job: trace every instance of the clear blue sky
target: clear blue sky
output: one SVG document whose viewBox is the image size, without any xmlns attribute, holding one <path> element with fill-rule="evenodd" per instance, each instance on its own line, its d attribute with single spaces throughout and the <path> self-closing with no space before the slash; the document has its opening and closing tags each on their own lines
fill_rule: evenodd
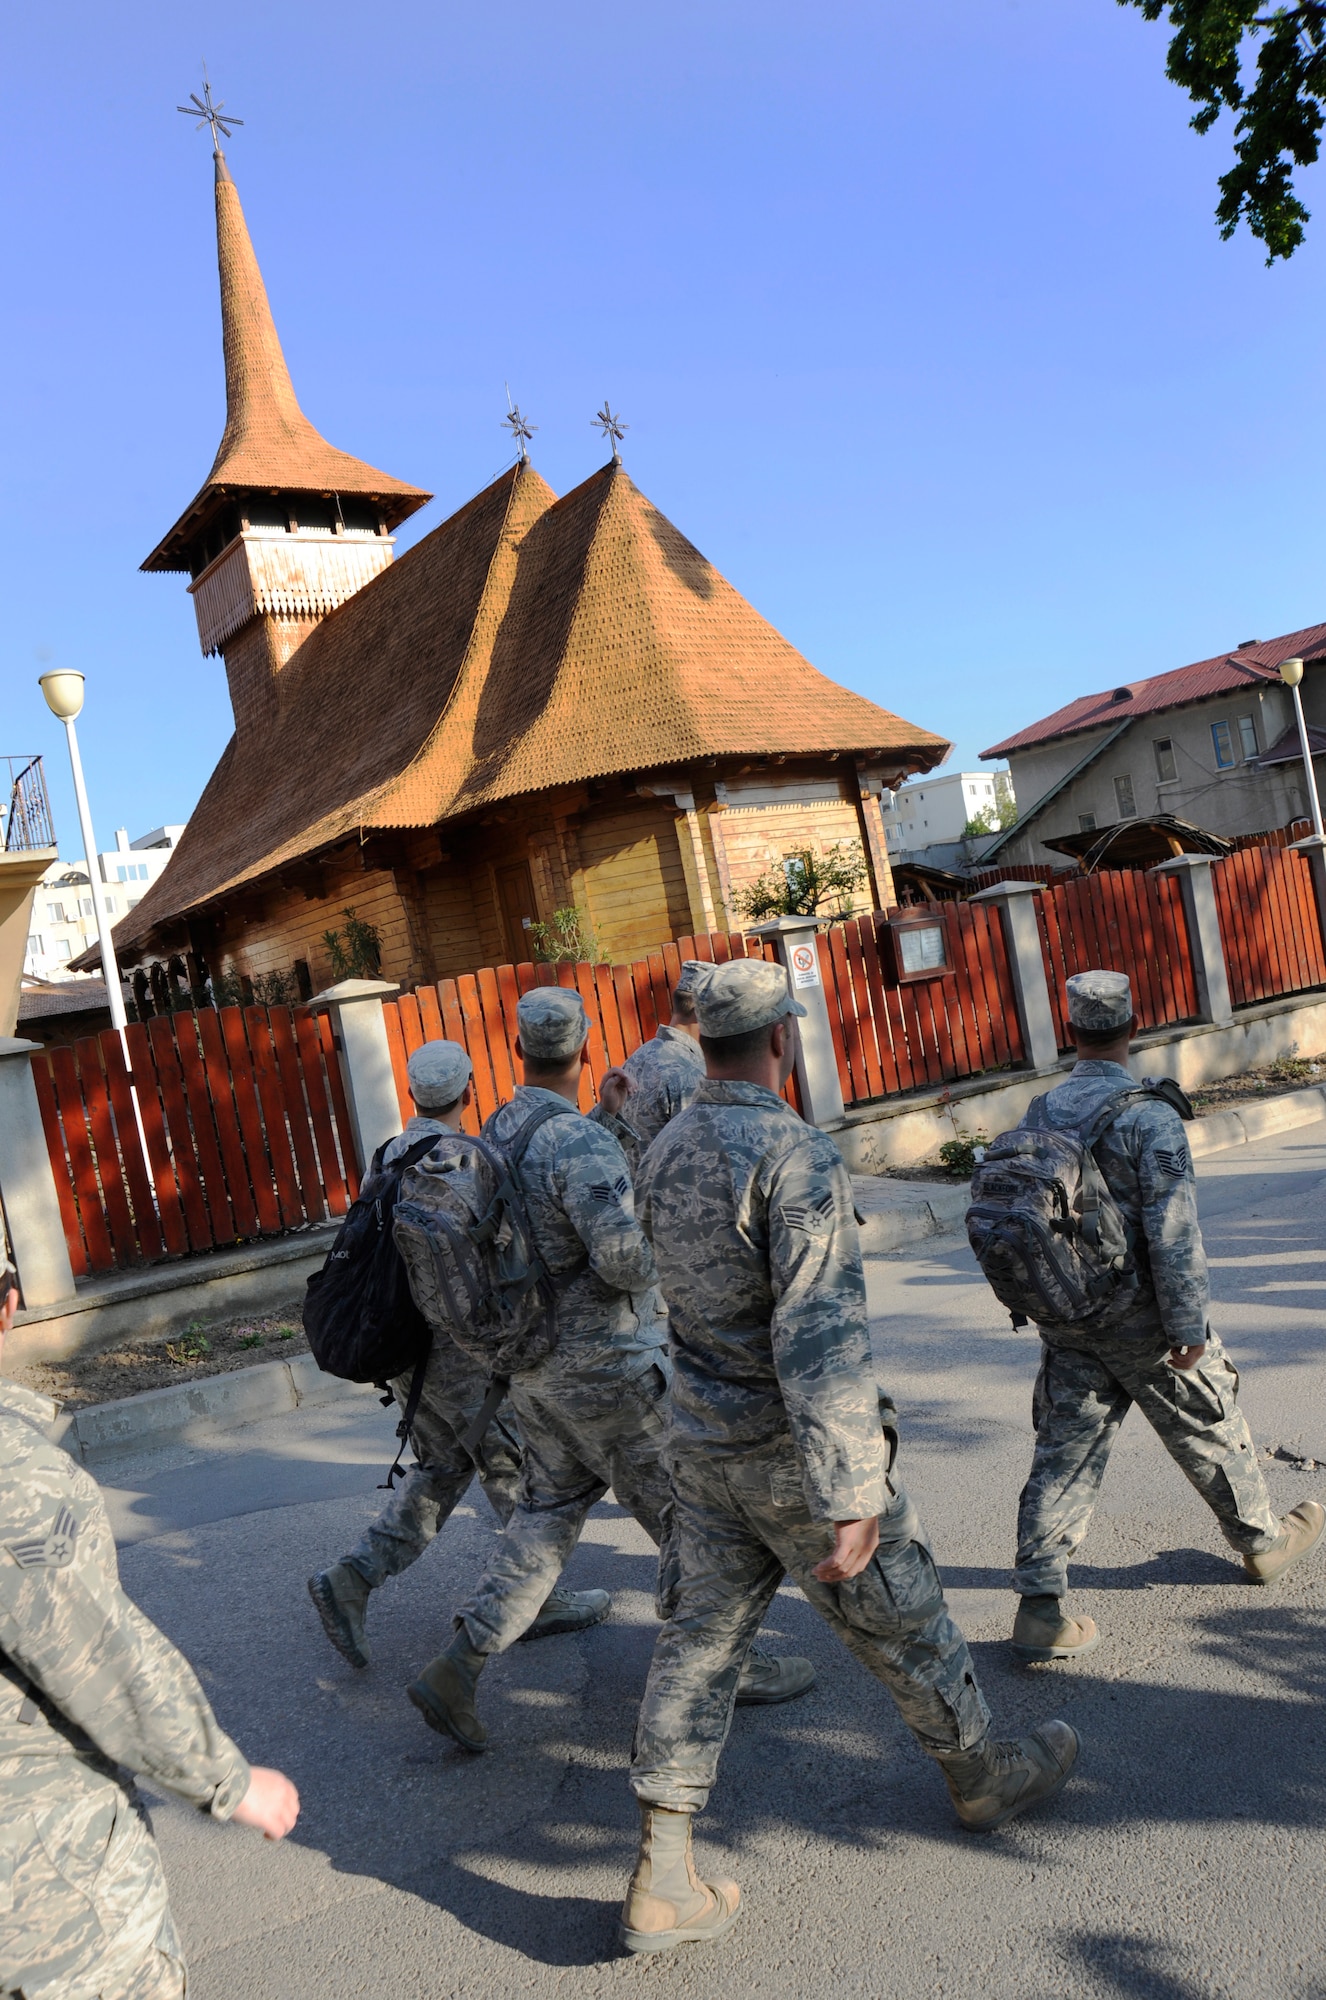
<svg viewBox="0 0 1326 2000">
<path fill-rule="evenodd" d="M 505 463 L 504 380 L 537 423 L 536 464 L 564 492 L 602 461 L 590 418 L 606 392 L 631 424 L 624 458 L 641 487 L 823 671 L 955 741 L 959 762 L 1068 697 L 1326 618 L 1323 530 L 1323 213 L 1292 263 L 1268 272 L 1250 239 L 1221 244 L 1211 217 L 1230 135 L 1190 133 L 1187 101 L 1163 77 L 1165 33 L 1109 0 L 841 0 L 830 8 L 774 0 L 397 2 L 233 0 L 226 6 L 73 3 L 6 11 L 1 135 L 7 203 L 1 751 L 46 751 L 64 852 L 78 848 L 62 740 L 34 684 L 48 659 L 88 674 L 83 746 L 99 840 L 187 816 L 231 728 L 222 666 L 201 658 L 184 578 L 139 576 L 137 566 L 202 482 L 222 430 L 223 400 L 208 144 L 176 111 L 208 62 L 217 92 L 246 122 L 228 150 L 300 397 L 329 440 L 438 495 L 402 536 L 417 538 Z"/>
</svg>

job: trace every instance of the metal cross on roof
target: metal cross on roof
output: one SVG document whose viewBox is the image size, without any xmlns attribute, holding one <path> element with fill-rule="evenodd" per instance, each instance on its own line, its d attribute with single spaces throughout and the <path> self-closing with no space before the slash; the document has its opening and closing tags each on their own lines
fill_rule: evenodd
<svg viewBox="0 0 1326 2000">
<path fill-rule="evenodd" d="M 528 443 L 538 427 L 529 423 L 520 410 L 519 405 L 512 402 L 508 386 L 508 415 L 501 420 L 503 427 L 507 427 L 519 449 L 520 463 L 529 463 Z"/>
<path fill-rule="evenodd" d="M 619 415 L 612 413 L 609 401 L 606 397 L 603 407 L 591 421 L 593 425 L 599 428 L 608 442 L 612 443 L 612 463 L 621 463 L 619 445 L 629 426 L 622 422 Z"/>
<path fill-rule="evenodd" d="M 195 129 L 200 129 L 204 123 L 211 127 L 214 151 L 220 153 L 222 135 L 228 140 L 231 136 L 231 128 L 241 126 L 244 121 L 233 115 L 222 117 L 225 102 L 214 104 L 212 100 L 209 81 L 204 66 L 204 93 L 202 99 L 195 93 L 191 93 L 191 106 L 178 106 L 176 110 L 197 120 Z"/>
</svg>

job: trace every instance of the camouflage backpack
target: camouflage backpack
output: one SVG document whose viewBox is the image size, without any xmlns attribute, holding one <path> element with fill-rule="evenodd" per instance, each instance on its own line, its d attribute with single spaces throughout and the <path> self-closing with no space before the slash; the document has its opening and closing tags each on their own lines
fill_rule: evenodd
<svg viewBox="0 0 1326 2000">
<path fill-rule="evenodd" d="M 1043 1095 L 1032 1100 L 1024 1125 L 994 1139 L 973 1174 L 966 1228 L 973 1252 L 996 1295 L 1009 1311 L 1016 1328 L 1032 1321 L 1042 1325 L 1104 1328 L 1128 1317 L 1150 1285 L 1144 1253 L 1140 1262 L 1126 1220 L 1104 1179 L 1093 1148 L 1129 1104 L 1159 1094 L 1183 1115 L 1192 1116 L 1187 1099 L 1169 1078 L 1123 1087 L 1075 1132 L 1050 1128 Z"/>
<path fill-rule="evenodd" d="M 394 1239 L 407 1273 L 415 1305 L 434 1332 L 446 1335 L 487 1370 L 495 1386 L 542 1360 L 556 1343 L 554 1283 L 535 1245 L 519 1171 L 533 1134 L 552 1117 L 578 1114 L 573 1106 L 543 1102 L 529 1115 L 510 1140 L 498 1146 L 486 1130 L 477 1138 L 458 1137 L 458 1144 L 423 1158 L 404 1176 L 394 1214 Z"/>
</svg>

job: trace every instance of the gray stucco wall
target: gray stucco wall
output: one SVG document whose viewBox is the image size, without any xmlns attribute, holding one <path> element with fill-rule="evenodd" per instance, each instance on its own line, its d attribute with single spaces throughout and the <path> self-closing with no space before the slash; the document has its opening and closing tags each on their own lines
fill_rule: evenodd
<svg viewBox="0 0 1326 2000">
<path fill-rule="evenodd" d="M 1080 831 L 1082 817 L 1090 814 L 1101 831 L 1123 818 L 1116 779 L 1130 780 L 1137 817 L 1170 813 L 1225 837 L 1277 828 L 1308 813 L 1306 786 L 1300 761 L 1262 771 L 1249 767 L 1240 739 L 1239 718 L 1252 717 L 1259 753 L 1269 749 L 1293 722 L 1292 701 L 1286 689 L 1273 686 L 1223 694 L 1185 708 L 1140 716 L 1045 809 L 1026 833 L 1015 837 L 997 855 L 999 863 L 1068 866 L 1068 858 L 1045 847 L 1043 840 Z M 1008 756 L 1018 803 L 1025 813 L 1110 733 L 1110 725 Z M 1326 662 L 1314 662 L 1306 671 L 1302 690 L 1308 721 L 1326 727 Z M 1236 761 L 1230 770 L 1217 769 L 1212 724 L 1228 722 Z M 1156 745 L 1168 739 L 1177 773 L 1171 782 L 1162 781 Z M 1326 758 L 1315 759 L 1318 787 L 1326 790 Z"/>
</svg>

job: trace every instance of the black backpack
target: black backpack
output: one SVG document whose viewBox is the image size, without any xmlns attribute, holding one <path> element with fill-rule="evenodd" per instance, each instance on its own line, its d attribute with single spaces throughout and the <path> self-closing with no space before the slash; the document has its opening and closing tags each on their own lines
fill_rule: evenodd
<svg viewBox="0 0 1326 2000">
<path fill-rule="evenodd" d="M 384 1144 L 374 1156 L 359 1195 L 347 1213 L 322 1268 L 308 1278 L 302 1321 L 314 1359 L 323 1371 L 349 1381 L 375 1384 L 384 1390 L 384 1406 L 393 1400 L 388 1381 L 413 1370 L 413 1378 L 398 1434 L 403 1443 L 416 1412 L 434 1335 L 413 1301 L 407 1275 L 393 1240 L 393 1219 L 403 1174 L 440 1143 L 435 1133 L 416 1142 L 388 1166 L 383 1166 Z M 392 1486 L 400 1456 L 386 1481 Z"/>
</svg>

